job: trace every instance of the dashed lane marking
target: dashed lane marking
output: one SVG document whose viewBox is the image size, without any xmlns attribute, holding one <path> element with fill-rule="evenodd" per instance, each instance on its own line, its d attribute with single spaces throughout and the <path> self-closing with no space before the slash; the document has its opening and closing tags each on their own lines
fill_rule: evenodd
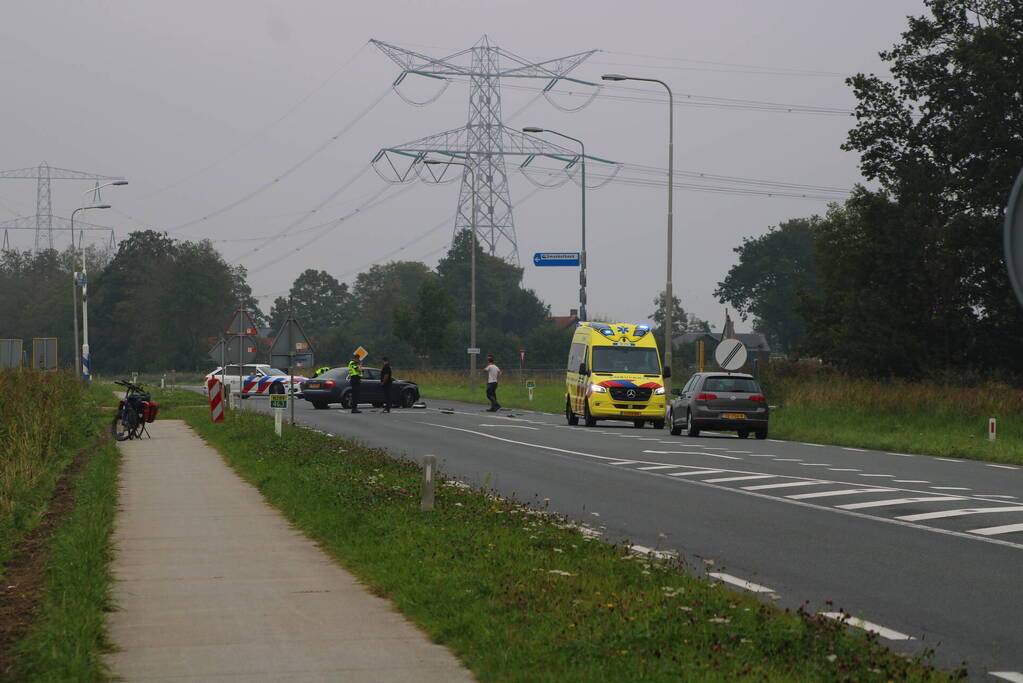
<svg viewBox="0 0 1023 683">
<path fill-rule="evenodd" d="M 898 483 L 908 483 L 923 484 L 927 484 L 931 482 L 924 480 L 914 480 L 894 479 L 893 482 Z"/>
<path fill-rule="evenodd" d="M 844 489 L 840 490 L 788 495 L 785 497 L 795 500 L 799 500 L 837 496 L 849 495 L 865 493 L 884 492 L 890 492 L 894 489 L 878 488 L 858 488 L 854 489 Z"/>
<path fill-rule="evenodd" d="M 665 469 L 676 469 L 681 466 L 675 465 L 654 465 L 652 466 L 647 466 L 636 468 L 644 471 L 649 471 Z"/>
<path fill-rule="evenodd" d="M 656 438 L 646 437 L 640 437 L 640 440 L 647 441 L 658 441 L 660 440 Z"/>
<path fill-rule="evenodd" d="M 973 489 L 966 487 L 942 486 L 932 486 L 929 488 L 936 490 L 962 491 L 969 491 Z"/>
<path fill-rule="evenodd" d="M 510 424 L 480 424 L 479 427 L 491 427 L 510 428 L 514 428 L 531 430 L 538 431 L 540 428 L 536 427 L 524 425 Z"/>
<path fill-rule="evenodd" d="M 623 465 L 635 464 L 639 461 L 631 460 L 623 460 L 615 462 L 611 462 L 608 464 L 616 466 Z"/>
<path fill-rule="evenodd" d="M 896 475 L 885 474 L 869 473 L 864 473 L 857 476 L 866 477 L 874 477 L 891 478 Z"/>
<path fill-rule="evenodd" d="M 1012 495 L 992 494 L 977 494 L 978 497 L 988 498 L 1011 499 L 1015 499 L 1018 497 Z"/>
<path fill-rule="evenodd" d="M 800 463 L 801 466 L 807 466 L 816 467 L 820 466 L 822 467 L 826 467 L 830 465 L 830 463 Z"/>
<path fill-rule="evenodd" d="M 793 458 L 776 458 L 777 463 L 778 462 L 801 462 L 801 459 Z"/>
<path fill-rule="evenodd" d="M 713 474 L 724 472 L 724 470 L 707 469 L 709 470 L 701 470 L 682 472 L 668 473 L 667 476 L 679 477 L 686 476 L 696 475 Z"/>
<path fill-rule="evenodd" d="M 1023 523 L 1016 523 L 1007 525 L 991 527 L 980 528 L 968 530 L 967 532 L 984 536 L 991 536 L 1009 533 L 1023 532 Z"/>
<path fill-rule="evenodd" d="M 756 491 L 783 488 L 797 487 L 813 485 L 825 485 L 830 482 L 815 480 L 808 480 L 806 481 L 801 481 L 760 485 L 740 487 L 744 490 L 749 491 Z"/>
<path fill-rule="evenodd" d="M 862 470 L 855 468 L 829 468 L 830 471 L 843 472 L 859 472 Z"/>
<path fill-rule="evenodd" d="M 819 444 L 803 442 L 798 442 L 802 445 L 817 447 L 821 447 L 825 446 L 823 444 Z"/>
<path fill-rule="evenodd" d="M 887 452 L 887 454 L 892 455 L 904 457 L 916 457 L 912 454 L 910 454 L 895 452 Z"/>
<path fill-rule="evenodd" d="M 912 636 L 884 627 L 874 623 L 839 612 L 820 612 L 821 615 L 876 634 L 881 637 L 890 640 L 916 640 Z"/>
<path fill-rule="evenodd" d="M 921 502 L 938 502 L 960 500 L 965 500 L 960 496 L 931 496 L 927 497 L 917 497 L 890 499 L 887 500 L 860 502 L 835 506 L 842 509 L 851 510 L 907 504 Z M 1023 530 L 1023 523 L 1019 527 Z"/>
<path fill-rule="evenodd" d="M 704 481 L 714 483 L 720 483 L 742 481 L 756 480 L 770 478 L 776 478 L 777 475 L 763 474 L 758 475 L 748 475 L 720 478 L 708 479 Z"/>
<path fill-rule="evenodd" d="M 996 468 L 1015 470 L 1020 468 L 1017 467 L 1005 465 L 995 464 L 986 464 L 986 466 Z"/>
<path fill-rule="evenodd" d="M 938 460 L 948 462 L 960 463 L 964 462 L 963 460 L 950 458 L 937 457 L 936 460 Z"/>
<path fill-rule="evenodd" d="M 723 582 L 743 589 L 755 593 L 767 593 L 774 592 L 774 590 L 765 586 L 750 582 L 726 573 L 716 572 L 708 572 L 708 575 Z"/>
<path fill-rule="evenodd" d="M 670 454 L 693 455 L 701 455 L 725 459 L 738 460 L 742 459 L 738 457 L 725 455 L 721 454 L 700 452 L 701 451 L 678 451 L 656 450 L 644 450 L 643 453 L 652 454 Z"/>
<path fill-rule="evenodd" d="M 994 514 L 1006 512 L 1018 512 L 1023 511 L 1023 506 L 1008 506 L 977 508 L 965 508 L 924 513 L 896 517 L 896 519 L 907 521 L 920 521 L 955 517 L 978 514 Z"/>
<path fill-rule="evenodd" d="M 851 510 L 844 510 L 829 506 L 823 506 L 810 502 L 798 501 L 756 491 L 705 482 L 698 479 L 678 479 L 690 485 L 710 488 L 721 491 L 756 497 L 766 501 L 799 506 L 818 511 L 826 511 L 877 523 L 894 525 L 966 540 L 1003 546 L 1017 550 L 1023 550 L 1023 543 L 986 536 L 910 522 Z M 476 430 L 435 423 L 420 420 L 420 424 L 453 431 L 457 431 L 496 441 L 552 452 L 562 457 L 579 456 L 604 463 L 621 461 L 621 457 L 611 457 L 512 439 Z M 680 473 L 669 473 L 649 472 L 649 476 L 672 476 Z M 726 470 L 713 470 L 701 469 L 696 471 L 702 473 L 718 473 Z M 736 474 L 750 474 L 750 471 L 732 470 Z M 836 482 L 818 481 L 805 483 L 827 484 Z"/>
<path fill-rule="evenodd" d="M 848 447 L 843 447 L 843 450 L 861 452 L 865 452 L 865 449 L 856 448 Z"/>
<path fill-rule="evenodd" d="M 1014 683 L 1023 683 L 1023 673 L 1014 671 L 991 671 L 989 675 Z"/>
</svg>

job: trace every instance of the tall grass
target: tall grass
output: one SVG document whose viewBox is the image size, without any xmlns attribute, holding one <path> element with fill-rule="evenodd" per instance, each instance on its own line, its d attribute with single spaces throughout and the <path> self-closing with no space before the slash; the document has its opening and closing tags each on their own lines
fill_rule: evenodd
<svg viewBox="0 0 1023 683">
<path fill-rule="evenodd" d="M 0 371 L 0 573 L 17 542 L 37 524 L 57 480 L 76 450 L 91 437 L 92 429 L 82 406 L 85 399 L 85 390 L 81 382 L 68 373 L 19 369 Z"/>
</svg>

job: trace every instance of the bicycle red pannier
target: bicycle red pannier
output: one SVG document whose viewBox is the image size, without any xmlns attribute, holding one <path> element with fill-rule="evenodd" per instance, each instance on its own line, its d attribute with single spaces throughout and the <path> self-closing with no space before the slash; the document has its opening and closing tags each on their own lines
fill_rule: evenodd
<svg viewBox="0 0 1023 683">
<path fill-rule="evenodd" d="M 143 418 L 146 423 L 151 423 L 155 421 L 159 407 L 158 403 L 154 401 L 147 401 L 143 403 Z"/>
</svg>

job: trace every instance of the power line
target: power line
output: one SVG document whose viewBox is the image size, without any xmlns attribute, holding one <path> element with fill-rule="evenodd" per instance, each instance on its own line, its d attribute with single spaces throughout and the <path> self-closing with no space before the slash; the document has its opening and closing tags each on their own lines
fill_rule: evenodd
<svg viewBox="0 0 1023 683">
<path fill-rule="evenodd" d="M 205 173 L 240 152 L 266 132 L 284 121 L 335 78 L 337 74 L 351 64 L 368 45 L 368 41 L 339 66 L 325 79 L 280 116 L 252 133 L 244 140 L 225 154 L 197 170 L 169 184 L 157 189 L 141 198 L 146 199 L 161 194 Z"/>
<path fill-rule="evenodd" d="M 849 74 L 832 71 L 803 69 L 802 68 L 744 64 L 687 58 L 658 56 L 638 53 L 614 51 L 605 51 L 609 54 L 613 54 L 680 63 L 691 63 L 711 67 L 722 67 L 738 69 L 746 69 L 756 72 L 812 76 L 845 77 Z M 650 66 L 648 65 L 635 65 L 639 66 Z"/>
<path fill-rule="evenodd" d="M 337 140 L 346 133 L 367 115 L 392 91 L 388 86 L 369 106 L 364 109 L 354 118 L 343 126 L 332 136 L 285 171 L 271 180 L 261 185 L 254 190 L 235 201 L 196 219 L 175 226 L 167 230 L 168 233 L 173 233 L 222 214 L 252 199 L 286 178 L 324 151 Z"/>
</svg>

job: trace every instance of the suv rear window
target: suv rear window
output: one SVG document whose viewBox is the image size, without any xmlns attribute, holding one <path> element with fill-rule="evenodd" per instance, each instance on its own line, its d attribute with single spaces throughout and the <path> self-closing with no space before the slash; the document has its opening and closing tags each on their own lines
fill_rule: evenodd
<svg viewBox="0 0 1023 683">
<path fill-rule="evenodd" d="M 703 387 L 703 391 L 714 391 L 744 393 L 759 393 L 761 390 L 757 382 L 753 378 L 733 377 L 726 376 L 716 377 L 707 377 Z"/>
</svg>

